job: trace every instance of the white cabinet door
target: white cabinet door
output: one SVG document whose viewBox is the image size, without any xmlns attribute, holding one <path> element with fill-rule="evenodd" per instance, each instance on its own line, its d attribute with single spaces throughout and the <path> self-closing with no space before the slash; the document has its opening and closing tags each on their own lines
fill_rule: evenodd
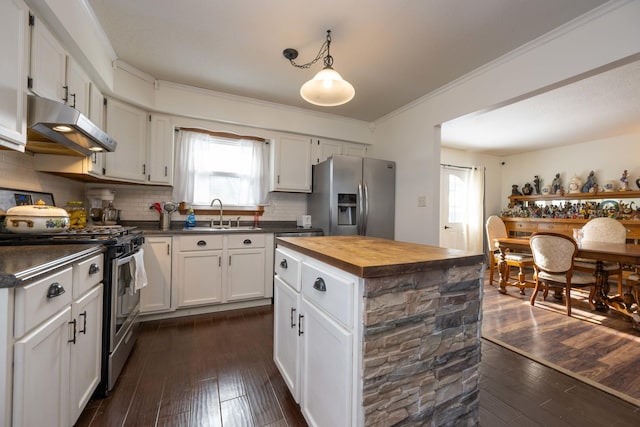
<svg viewBox="0 0 640 427">
<path fill-rule="evenodd" d="M 301 408 L 304 415 L 311 426 L 346 426 L 351 425 L 352 417 L 352 386 L 353 380 L 352 355 L 352 334 L 319 310 L 312 304 L 302 298 L 301 311 L 303 316 L 300 322 L 303 344 L 302 354 L 301 391 Z"/>
<path fill-rule="evenodd" d="M 265 248 L 255 248 L 253 249 L 236 249 L 228 251 L 227 297 L 227 301 L 232 301 L 263 297 L 265 289 L 264 283 L 265 265 Z"/>
<path fill-rule="evenodd" d="M 177 257 L 178 261 L 178 307 L 183 307 L 219 303 L 222 301 L 222 250 L 201 250 L 203 251 L 185 252 L 180 252 Z"/>
<path fill-rule="evenodd" d="M 153 184 L 158 184 L 173 185 L 173 179 L 174 128 L 173 128 L 170 117 L 155 114 L 151 114 L 151 122 L 150 137 L 147 152 L 147 182 Z"/>
<path fill-rule="evenodd" d="M 351 143 L 343 143 L 343 154 L 348 155 L 362 157 L 367 157 L 367 146 L 363 144 Z"/>
<path fill-rule="evenodd" d="M 0 145 L 24 152 L 24 146 L 26 142 L 26 125 L 27 105 L 26 90 L 28 35 L 27 27 L 28 23 L 28 9 L 22 0 L 5 0 L 0 3 L 0 61 L 0 116 Z"/>
<path fill-rule="evenodd" d="M 106 107 L 106 131 L 117 143 L 116 152 L 105 153 L 106 165 L 106 176 L 110 178 L 124 179 L 130 181 L 144 182 L 146 178 L 146 169 L 145 162 L 147 139 L 148 115 L 146 111 L 110 98 Z"/>
<path fill-rule="evenodd" d="M 95 390 L 101 378 L 102 319 L 103 289 L 102 283 L 100 283 L 72 304 L 72 317 L 76 322 L 76 342 L 71 347 L 70 388 L 70 426 L 76 422 Z"/>
<path fill-rule="evenodd" d="M 271 191 L 300 192 L 311 192 L 311 142 L 309 138 L 301 136 L 282 135 L 276 139 L 272 145 L 271 150 Z"/>
<path fill-rule="evenodd" d="M 169 311 L 171 308 L 171 261 L 172 239 L 169 235 L 165 237 L 146 237 L 144 247 L 144 261 L 148 279 L 148 285 L 141 290 L 140 301 L 140 313 Z"/>
<path fill-rule="evenodd" d="M 66 102 L 68 98 L 68 89 L 66 86 L 66 67 L 67 53 L 41 20 L 34 19 L 32 28 L 31 41 L 30 83 L 32 92 L 40 96 L 62 102 Z"/>
<path fill-rule="evenodd" d="M 325 139 L 320 139 L 316 138 L 312 140 L 312 164 L 317 164 L 329 158 L 335 154 L 339 155 L 343 153 L 343 146 L 342 142 Z"/>
<path fill-rule="evenodd" d="M 86 116 L 89 116 L 90 109 L 89 105 L 90 97 L 91 83 L 89 79 L 81 68 L 71 57 L 67 57 L 66 82 L 68 90 L 68 94 L 66 104 L 76 109 Z"/>
<path fill-rule="evenodd" d="M 298 334 L 299 298 L 299 293 L 295 291 L 289 286 L 279 277 L 275 275 L 274 282 L 274 361 L 278 367 L 283 378 L 293 396 L 295 401 L 299 403 L 300 399 L 300 383 L 299 368 L 300 340 Z"/>
<path fill-rule="evenodd" d="M 65 426 L 72 425 L 69 421 L 69 390 L 70 340 L 72 336 L 71 328 L 69 324 L 71 319 L 71 306 L 67 306 L 40 326 L 14 344 L 13 418 L 13 426 Z"/>
</svg>

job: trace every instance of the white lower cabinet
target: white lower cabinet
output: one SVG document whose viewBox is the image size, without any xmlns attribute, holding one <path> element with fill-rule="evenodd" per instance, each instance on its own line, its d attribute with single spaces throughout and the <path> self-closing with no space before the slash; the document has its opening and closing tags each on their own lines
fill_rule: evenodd
<svg viewBox="0 0 640 427">
<path fill-rule="evenodd" d="M 144 252 L 144 263 L 148 281 L 148 285 L 141 289 L 140 300 L 140 311 L 142 314 L 147 313 L 168 311 L 171 310 L 171 272 L 172 250 L 172 236 L 165 236 L 151 237 L 145 237 L 145 242 L 143 246 Z"/>
<path fill-rule="evenodd" d="M 356 319 L 361 315 L 358 303 L 361 284 L 359 278 L 286 248 L 277 248 L 274 261 L 275 281 L 274 310 L 274 360 L 294 398 L 300 405 L 303 415 L 310 426 L 324 427 L 357 425 L 360 416 L 357 404 L 360 400 L 356 392 L 356 385 L 359 380 L 360 340 Z"/>
<path fill-rule="evenodd" d="M 243 234 L 228 233 L 230 234 L 202 234 L 177 236 L 174 241 L 174 261 L 173 280 L 177 288 L 177 308 L 232 302 L 271 297 L 272 281 L 272 234 L 261 233 Z"/>
<path fill-rule="evenodd" d="M 274 360 L 284 380 L 291 392 L 295 401 L 299 403 L 300 399 L 299 382 L 299 357 L 301 344 L 298 335 L 298 318 L 300 301 L 300 295 L 278 276 L 274 277 Z"/>
<path fill-rule="evenodd" d="M 22 338 L 14 344 L 14 377 L 13 400 L 13 426 L 69 426 L 69 396 L 70 336 L 71 307 L 67 305 L 64 309 Z"/>
<path fill-rule="evenodd" d="M 15 290 L 14 301 L 14 326 L 15 340 L 13 344 L 14 361 L 13 374 L 13 400 L 12 423 L 13 427 L 32 426 L 70 426 L 74 424 L 89 400 L 100 379 L 102 331 L 103 277 L 103 254 L 98 254 L 51 273 Z"/>
<path fill-rule="evenodd" d="M 70 414 L 71 425 L 76 422 L 91 397 L 101 378 L 101 353 L 103 286 L 99 285 L 94 287 L 77 301 L 72 304 L 72 319 L 76 321 L 76 337 L 71 349 L 70 390 Z"/>
</svg>

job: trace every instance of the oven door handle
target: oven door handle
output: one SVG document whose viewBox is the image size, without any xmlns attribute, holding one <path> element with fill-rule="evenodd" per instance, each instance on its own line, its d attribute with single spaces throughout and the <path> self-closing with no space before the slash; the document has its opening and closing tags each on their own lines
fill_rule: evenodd
<svg viewBox="0 0 640 427">
<path fill-rule="evenodd" d="M 118 267 L 124 264 L 128 263 L 134 258 L 134 254 L 138 252 L 139 251 L 137 251 L 132 254 L 124 257 L 115 259 L 116 265 Z"/>
</svg>

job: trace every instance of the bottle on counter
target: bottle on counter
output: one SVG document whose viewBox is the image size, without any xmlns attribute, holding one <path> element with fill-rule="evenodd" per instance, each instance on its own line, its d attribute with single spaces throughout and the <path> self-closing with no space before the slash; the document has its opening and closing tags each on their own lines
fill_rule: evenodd
<svg viewBox="0 0 640 427">
<path fill-rule="evenodd" d="M 186 228 L 192 228 L 196 226 L 196 220 L 194 211 L 192 207 L 190 207 L 187 214 L 186 224 Z"/>
<path fill-rule="evenodd" d="M 75 229 L 81 229 L 86 227 L 87 219 L 87 215 L 82 201 L 68 201 L 64 209 L 69 213 L 70 223 L 70 228 Z"/>
</svg>

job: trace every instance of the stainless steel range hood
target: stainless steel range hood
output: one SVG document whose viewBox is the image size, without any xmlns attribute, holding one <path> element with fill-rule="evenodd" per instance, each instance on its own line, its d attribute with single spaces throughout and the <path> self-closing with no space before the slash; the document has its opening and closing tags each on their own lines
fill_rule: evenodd
<svg viewBox="0 0 640 427">
<path fill-rule="evenodd" d="M 26 149 L 32 152 L 39 153 L 84 156 L 88 156 L 95 152 L 106 151 L 110 152 L 115 151 L 117 142 L 99 128 L 85 116 L 77 110 L 60 102 L 37 96 L 28 95 L 28 133 Z"/>
</svg>

